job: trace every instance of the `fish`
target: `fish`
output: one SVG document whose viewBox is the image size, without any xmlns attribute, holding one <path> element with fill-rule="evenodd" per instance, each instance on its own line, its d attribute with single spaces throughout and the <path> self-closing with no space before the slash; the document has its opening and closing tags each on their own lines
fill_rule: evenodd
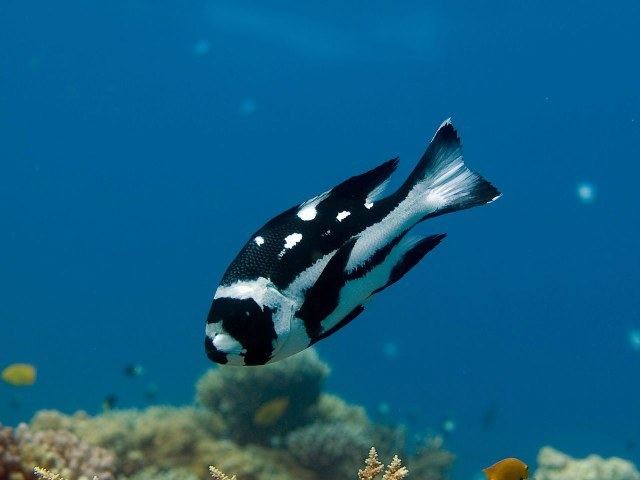
<svg viewBox="0 0 640 480">
<path fill-rule="evenodd" d="M 447 120 L 439 127 L 417 165 L 404 182 L 394 193 L 383 198 L 383 192 L 399 161 L 396 157 L 362 174 L 351 177 L 333 188 L 275 216 L 253 234 L 226 270 L 214 294 L 205 327 L 205 352 L 209 359 L 220 364 L 255 366 L 276 362 L 299 352 L 334 334 L 360 315 L 371 298 L 399 280 L 446 237 L 443 233 L 420 237 L 406 235 L 417 223 L 448 213 L 490 203 L 502 195 L 494 186 L 465 165 L 459 136 L 451 121 Z"/>
<path fill-rule="evenodd" d="M 114 394 L 113 393 L 105 396 L 102 406 L 104 411 L 108 411 L 114 409 L 118 401 L 118 397 Z"/>
<path fill-rule="evenodd" d="M 138 364 L 127 364 L 123 369 L 123 374 L 126 376 L 134 378 L 137 377 L 142 376 L 144 373 L 144 367 Z"/>
<path fill-rule="evenodd" d="M 0 375 L 3 381 L 13 386 L 29 386 L 35 383 L 37 376 L 37 370 L 33 365 L 25 363 L 14 363 L 3 369 Z"/>
<path fill-rule="evenodd" d="M 528 478 L 528 466 L 519 459 L 511 457 L 499 461 L 491 466 L 484 469 L 483 470 L 488 480 L 524 480 Z"/>
<path fill-rule="evenodd" d="M 256 426 L 263 427 L 268 427 L 273 425 L 279 421 L 282 416 L 283 416 L 289 405 L 289 397 L 277 397 L 266 402 L 257 409 L 254 415 L 253 422 Z"/>
</svg>

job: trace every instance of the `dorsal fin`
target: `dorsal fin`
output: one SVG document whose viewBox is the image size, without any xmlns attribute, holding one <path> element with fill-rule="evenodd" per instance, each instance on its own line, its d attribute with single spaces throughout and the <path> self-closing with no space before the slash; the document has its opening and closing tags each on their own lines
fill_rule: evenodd
<svg viewBox="0 0 640 480">
<path fill-rule="evenodd" d="M 351 177 L 338 185 L 331 190 L 331 195 L 341 198 L 349 198 L 355 200 L 361 200 L 364 202 L 379 196 L 386 185 L 386 182 L 397 167 L 399 162 L 398 156 L 383 163 L 380 165 L 362 174 Z"/>
</svg>

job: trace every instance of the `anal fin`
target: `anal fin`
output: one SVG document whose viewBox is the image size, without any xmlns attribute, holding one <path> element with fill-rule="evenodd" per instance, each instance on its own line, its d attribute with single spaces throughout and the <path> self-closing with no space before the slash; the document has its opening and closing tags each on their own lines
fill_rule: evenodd
<svg viewBox="0 0 640 480">
<path fill-rule="evenodd" d="M 445 233 L 433 235 L 419 239 L 410 245 L 393 267 L 390 273 L 387 283 L 382 287 L 376 290 L 374 293 L 381 291 L 399 280 L 421 260 L 424 256 L 438 245 L 446 235 Z"/>
<path fill-rule="evenodd" d="M 323 332 L 316 338 L 311 340 L 311 344 L 323 339 L 331 335 L 342 328 L 348 324 L 364 311 L 364 307 L 361 305 L 359 305 L 355 308 L 341 320 L 336 324 L 332 327 Z"/>
</svg>

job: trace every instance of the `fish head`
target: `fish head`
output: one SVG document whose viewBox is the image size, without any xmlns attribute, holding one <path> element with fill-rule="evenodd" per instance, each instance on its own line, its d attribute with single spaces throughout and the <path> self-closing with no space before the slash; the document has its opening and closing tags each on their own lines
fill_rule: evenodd
<svg viewBox="0 0 640 480">
<path fill-rule="evenodd" d="M 215 363 L 235 365 L 261 365 L 269 362 L 288 337 L 290 324 L 290 308 L 287 308 L 286 298 L 269 282 L 259 280 L 240 282 L 233 285 L 218 287 L 207 319 L 205 345 L 207 356 Z"/>
</svg>

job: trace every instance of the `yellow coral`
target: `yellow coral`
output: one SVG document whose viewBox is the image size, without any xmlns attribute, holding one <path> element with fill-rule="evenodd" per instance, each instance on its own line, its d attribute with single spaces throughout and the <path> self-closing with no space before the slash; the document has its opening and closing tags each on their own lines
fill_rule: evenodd
<svg viewBox="0 0 640 480">
<path fill-rule="evenodd" d="M 56 473 L 52 472 L 47 469 L 40 467 L 35 466 L 33 470 L 34 470 L 34 474 L 42 480 L 67 480 L 63 476 Z M 97 476 L 93 476 L 93 480 L 99 480 Z M 221 479 L 224 480 L 226 479 Z"/>
<path fill-rule="evenodd" d="M 397 455 L 395 455 L 392 460 L 392 461 L 388 466 L 381 480 L 401 480 L 407 476 L 408 472 L 407 468 L 401 465 L 401 461 Z"/>
<path fill-rule="evenodd" d="M 365 459 L 365 468 L 358 471 L 358 480 L 375 480 L 384 469 L 384 465 L 379 461 L 376 449 L 372 447 L 369 452 L 367 459 Z M 401 461 L 396 454 L 387 468 L 381 480 L 403 480 L 408 474 L 408 469 L 401 464 Z"/>
<path fill-rule="evenodd" d="M 213 480 L 237 480 L 235 475 L 231 477 L 228 476 L 222 472 L 218 469 L 210 465 L 209 470 L 210 472 Z M 50 479 L 53 480 L 57 480 L 55 479 Z"/>
<path fill-rule="evenodd" d="M 373 480 L 384 470 L 384 465 L 379 461 L 377 452 L 375 448 L 371 446 L 367 459 L 365 459 L 365 468 L 358 471 L 358 480 Z"/>
<path fill-rule="evenodd" d="M 34 467 L 34 472 L 36 476 L 43 480 L 64 480 L 64 478 L 60 475 L 56 473 L 54 473 L 44 468 L 39 467 L 35 466 L 37 467 Z"/>
<path fill-rule="evenodd" d="M 379 477 L 380 473 L 384 470 L 384 465 L 379 461 L 376 449 L 372 447 L 369 452 L 367 459 L 365 459 L 365 469 L 358 469 L 358 480 L 374 480 Z M 396 454 L 390 463 L 386 468 L 382 480 L 403 480 L 409 473 L 407 468 L 401 465 L 401 461 Z M 236 476 L 229 477 L 217 468 L 210 466 L 209 469 L 213 480 L 236 480 Z"/>
</svg>

